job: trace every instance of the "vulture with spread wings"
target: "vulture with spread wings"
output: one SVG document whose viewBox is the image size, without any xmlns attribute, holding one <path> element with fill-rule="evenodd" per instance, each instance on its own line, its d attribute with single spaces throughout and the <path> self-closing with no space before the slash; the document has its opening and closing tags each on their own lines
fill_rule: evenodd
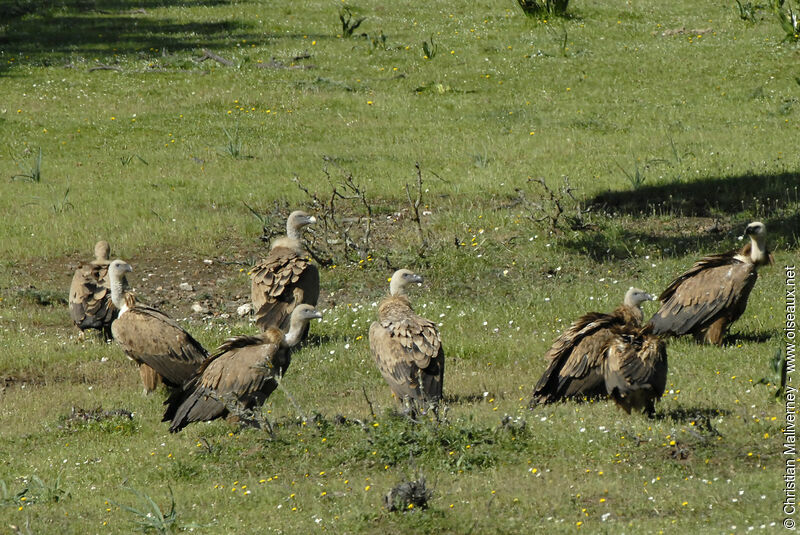
<svg viewBox="0 0 800 535">
<path fill-rule="evenodd" d="M 630 288 L 626 293 L 624 303 L 610 314 L 589 313 L 581 317 L 559 336 L 545 355 L 548 367 L 536 385 L 533 396 L 533 404 L 544 404 L 566 399 L 583 399 L 610 396 L 627 412 L 635 408 L 654 414 L 654 400 L 661 396 L 665 387 L 667 364 L 665 343 L 640 326 L 643 316 L 640 304 L 653 298 L 648 294 L 636 288 Z"/>
</svg>

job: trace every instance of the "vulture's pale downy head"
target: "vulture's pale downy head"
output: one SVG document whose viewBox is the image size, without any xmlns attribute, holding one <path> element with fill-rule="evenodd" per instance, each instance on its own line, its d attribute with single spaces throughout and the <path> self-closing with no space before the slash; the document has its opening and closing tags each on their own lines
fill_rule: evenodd
<svg viewBox="0 0 800 535">
<path fill-rule="evenodd" d="M 625 295 L 624 302 L 625 305 L 632 307 L 640 308 L 641 304 L 646 301 L 650 301 L 654 300 L 653 296 L 643 290 L 634 287 L 630 287 Z"/>
<path fill-rule="evenodd" d="M 122 260 L 118 259 L 110 263 L 108 270 L 109 276 L 112 281 L 116 281 L 121 282 L 125 275 L 125 274 L 133 271 L 132 267 L 127 263 Z"/>
<path fill-rule="evenodd" d="M 106 241 L 102 240 L 97 242 L 94 248 L 95 259 L 98 261 L 108 261 L 110 253 L 110 244 Z"/>
<path fill-rule="evenodd" d="M 772 264 L 773 260 L 771 255 L 767 249 L 766 244 L 766 227 L 763 222 L 756 221 L 748 224 L 743 235 L 750 237 L 749 252 L 747 245 L 739 255 L 749 256 L 749 259 L 745 259 L 757 265 Z"/>
<path fill-rule="evenodd" d="M 315 309 L 312 305 L 306 304 L 301 304 L 296 307 L 292 312 L 292 322 L 298 321 L 299 322 L 307 322 L 313 319 L 320 319 L 323 317 L 322 313 Z"/>
<path fill-rule="evenodd" d="M 390 281 L 390 294 L 392 296 L 405 294 L 405 289 L 407 285 L 415 283 L 422 283 L 423 281 L 422 277 L 407 269 L 400 269 L 393 274 Z"/>
<path fill-rule="evenodd" d="M 289 347 L 293 346 L 300 342 L 302 336 L 307 324 L 313 319 L 322 319 L 322 313 L 315 309 L 312 305 L 306 304 L 300 304 L 292 311 L 289 330 L 284 336 L 282 345 Z"/>
<path fill-rule="evenodd" d="M 299 239 L 303 227 L 316 223 L 317 221 L 315 217 L 306 213 L 305 211 L 297 210 L 290 214 L 287 220 L 287 236 L 294 238 Z"/>
<path fill-rule="evenodd" d="M 127 263 L 120 259 L 116 259 L 108 265 L 108 276 L 110 281 L 111 291 L 111 300 L 120 312 L 120 317 L 128 308 L 124 295 L 125 277 L 126 273 L 133 272 L 132 267 Z"/>
<path fill-rule="evenodd" d="M 760 237 L 765 236 L 766 232 L 766 226 L 761 222 L 755 221 L 757 222 L 752 222 L 746 227 L 745 231 L 745 235 L 753 237 Z"/>
</svg>

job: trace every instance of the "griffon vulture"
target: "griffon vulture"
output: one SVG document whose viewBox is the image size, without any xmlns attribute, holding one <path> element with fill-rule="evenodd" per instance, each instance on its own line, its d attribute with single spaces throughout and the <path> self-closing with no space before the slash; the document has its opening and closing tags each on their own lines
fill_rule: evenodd
<svg viewBox="0 0 800 535">
<path fill-rule="evenodd" d="M 442 399 L 444 367 L 444 354 L 439 333 L 434 323 L 415 314 L 405 291 L 407 285 L 422 282 L 422 277 L 406 269 L 400 269 L 393 274 L 390 284 L 390 295 L 382 300 L 378 309 L 378 321 L 372 323 L 369 332 L 370 349 L 380 371 L 395 396 L 403 403 L 431 402 Z"/>
<path fill-rule="evenodd" d="M 650 320 L 655 334 L 667 334 L 677 336 L 691 333 L 699 341 L 720 345 L 731 324 L 739 318 L 745 310 L 749 296 L 756 282 L 758 266 L 774 263 L 772 256 L 766 247 L 766 229 L 762 222 L 753 222 L 746 227 L 745 233 L 751 240 L 741 250 L 707 256 L 699 260 L 687 271 L 674 280 L 659 297 L 661 307 Z"/>
<path fill-rule="evenodd" d="M 255 312 L 256 323 L 263 332 L 273 326 L 285 332 L 289 327 L 290 317 L 294 308 L 300 304 L 308 304 L 316 306 L 319 295 L 319 273 L 317 267 L 311 263 L 301 241 L 303 226 L 316 223 L 316 218 L 301 211 L 293 211 L 287 219 L 287 236 L 275 240 L 267 257 L 252 270 L 251 294 Z M 307 329 L 301 337 L 301 342 L 307 334 Z"/>
<path fill-rule="evenodd" d="M 190 423 L 197 421 L 208 421 L 224 416 L 228 413 L 228 403 L 235 403 L 243 409 L 249 409 L 260 406 L 278 386 L 275 376 L 283 376 L 290 363 L 290 348 L 298 343 L 310 320 L 314 318 L 321 318 L 322 314 L 309 305 L 302 304 L 294 308 L 290 320 L 290 328 L 286 334 L 276 328 L 271 328 L 256 336 L 239 336 L 228 339 L 205 361 L 192 380 L 181 389 L 175 391 L 165 403 L 168 407 L 162 421 L 171 421 L 170 432 L 177 432 Z"/>
<path fill-rule="evenodd" d="M 143 382 L 147 392 L 153 391 L 161 380 L 170 387 L 180 387 L 192 376 L 208 356 L 207 350 L 176 322 L 161 311 L 136 303 L 133 294 L 124 293 L 122 282 L 126 273 L 132 271 L 131 266 L 121 260 L 115 260 L 110 264 L 108 272 L 111 284 L 111 292 L 112 300 L 119 310 L 119 316 L 111 325 L 113 336 L 122 347 L 126 355 L 139 364 Z"/>
<path fill-rule="evenodd" d="M 630 288 L 625 295 L 624 303 L 610 314 L 590 313 L 581 317 L 559 336 L 545 355 L 549 366 L 535 386 L 533 397 L 533 403 L 544 404 L 570 398 L 579 399 L 611 396 L 627 413 L 634 407 L 652 414 L 654 410 L 653 400 L 661 396 L 665 385 L 667 364 L 665 344 L 640 326 L 643 316 L 640 304 L 654 298 L 638 288 Z"/>
<path fill-rule="evenodd" d="M 106 340 L 111 340 L 111 324 L 116 317 L 118 311 L 110 299 L 110 286 L 107 276 L 109 261 L 110 245 L 105 241 L 98 241 L 94 247 L 95 259 L 89 263 L 83 264 L 76 269 L 71 283 L 69 295 L 69 308 L 71 318 L 80 331 L 80 337 L 83 338 L 84 331 L 88 329 L 95 329 L 101 332 Z"/>
</svg>

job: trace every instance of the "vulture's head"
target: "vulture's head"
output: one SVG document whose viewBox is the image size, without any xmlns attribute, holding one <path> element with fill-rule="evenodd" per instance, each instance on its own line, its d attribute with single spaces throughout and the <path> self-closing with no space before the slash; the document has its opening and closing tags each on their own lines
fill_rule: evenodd
<svg viewBox="0 0 800 535">
<path fill-rule="evenodd" d="M 306 304 L 302 304 L 294 308 L 291 317 L 292 322 L 297 321 L 301 321 L 305 323 L 313 319 L 320 319 L 323 317 L 321 312 L 315 309 L 312 305 Z"/>
<path fill-rule="evenodd" d="M 110 246 L 107 241 L 102 240 L 97 242 L 94 248 L 95 259 L 99 261 L 106 261 L 109 259 L 110 251 Z"/>
<path fill-rule="evenodd" d="M 405 293 L 405 289 L 409 284 L 418 283 L 422 283 L 423 281 L 422 277 L 407 269 L 400 269 L 393 274 L 390 280 L 390 295 L 401 295 Z"/>
<path fill-rule="evenodd" d="M 654 300 L 653 296 L 643 290 L 634 287 L 630 287 L 628 291 L 626 292 L 624 300 L 624 304 L 628 306 L 633 307 L 639 308 L 642 303 L 646 301 L 650 301 Z"/>
<path fill-rule="evenodd" d="M 317 220 L 314 216 L 310 215 L 305 212 L 297 209 L 290 214 L 287 220 L 287 233 L 291 235 L 299 232 L 303 227 L 311 224 L 315 224 Z"/>
<path fill-rule="evenodd" d="M 746 236 L 756 237 L 760 237 L 766 235 L 766 229 L 765 225 L 761 222 L 756 221 L 751 223 L 746 227 L 745 232 Z"/>
<path fill-rule="evenodd" d="M 125 274 L 133 271 L 131 266 L 127 263 L 122 260 L 118 259 L 110 263 L 108 270 L 109 278 L 113 281 L 119 281 L 124 280 Z"/>
<path fill-rule="evenodd" d="M 281 345 L 285 347 L 292 347 L 299 343 L 303 337 L 303 333 L 311 319 L 322 319 L 322 313 L 316 310 L 313 306 L 306 304 L 302 304 L 294 308 L 291 315 L 289 331 L 284 336 Z"/>
</svg>

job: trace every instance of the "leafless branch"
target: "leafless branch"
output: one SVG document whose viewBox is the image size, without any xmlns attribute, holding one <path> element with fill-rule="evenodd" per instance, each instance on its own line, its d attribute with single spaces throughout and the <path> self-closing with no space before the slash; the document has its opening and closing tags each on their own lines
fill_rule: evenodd
<svg viewBox="0 0 800 535">
<path fill-rule="evenodd" d="M 427 245 L 425 238 L 420 216 L 419 209 L 422 202 L 422 186 L 423 182 L 420 164 L 417 162 L 415 166 L 417 173 L 417 181 L 416 198 L 412 201 L 409 184 L 404 185 L 407 197 L 412 213 L 412 220 L 416 224 L 416 228 L 420 244 L 419 254 L 420 258 L 424 256 L 424 251 Z"/>
<path fill-rule="evenodd" d="M 209 59 L 213 60 L 221 64 L 228 66 L 233 66 L 234 64 L 232 61 L 222 57 L 215 53 L 207 49 L 203 49 L 203 55 L 196 62 L 200 63 Z"/>
<path fill-rule="evenodd" d="M 365 399 L 369 407 L 371 417 L 373 418 L 377 417 L 372 403 L 367 394 L 365 386 L 362 385 L 362 391 Z"/>
</svg>

